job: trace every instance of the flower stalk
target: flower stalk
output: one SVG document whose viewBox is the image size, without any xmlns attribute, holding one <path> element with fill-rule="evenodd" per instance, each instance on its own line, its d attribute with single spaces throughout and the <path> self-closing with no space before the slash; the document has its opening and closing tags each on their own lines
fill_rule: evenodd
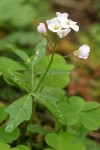
<svg viewBox="0 0 100 150">
<path fill-rule="evenodd" d="M 41 79 L 35 90 L 35 91 L 39 91 L 38 90 L 40 87 L 48 72 L 53 61 L 54 55 L 56 49 L 57 39 L 59 38 L 56 38 L 56 42 L 55 43 L 53 47 L 52 45 L 53 50 L 52 48 L 52 55 L 49 63 L 47 68 L 44 73 L 44 74 Z M 49 43 L 50 43 L 50 42 L 49 41 Z"/>
</svg>

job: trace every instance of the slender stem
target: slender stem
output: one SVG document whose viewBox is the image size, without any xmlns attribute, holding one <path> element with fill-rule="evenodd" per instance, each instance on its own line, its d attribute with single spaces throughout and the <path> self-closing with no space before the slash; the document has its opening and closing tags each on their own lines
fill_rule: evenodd
<svg viewBox="0 0 100 150">
<path fill-rule="evenodd" d="M 73 54 L 73 53 L 62 57 L 65 58 L 69 57 L 73 55 Z M 61 58 L 56 58 L 58 59 L 54 59 L 54 60 L 63 59 Z"/>
<path fill-rule="evenodd" d="M 8 83 L 7 85 L 7 91 L 8 101 L 10 101 L 10 89 Z"/>
<path fill-rule="evenodd" d="M 31 64 L 31 88 L 33 92 L 33 64 Z"/>
<path fill-rule="evenodd" d="M 44 74 L 41 79 L 35 90 L 36 91 L 40 88 L 41 84 L 43 81 L 48 72 L 49 69 L 53 61 L 53 59 L 54 55 L 57 42 L 56 40 L 54 47 L 53 45 L 53 50 L 51 58 L 47 68 L 44 73 Z"/>
<path fill-rule="evenodd" d="M 52 48 L 54 47 L 49 40 L 47 36 L 45 36 L 45 37 Z"/>
</svg>

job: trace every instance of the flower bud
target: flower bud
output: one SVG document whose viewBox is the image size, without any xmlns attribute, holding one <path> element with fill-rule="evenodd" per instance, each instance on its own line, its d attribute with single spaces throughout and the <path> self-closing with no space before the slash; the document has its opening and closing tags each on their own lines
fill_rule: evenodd
<svg viewBox="0 0 100 150">
<path fill-rule="evenodd" d="M 46 33 L 46 28 L 44 23 L 39 23 L 38 28 L 37 26 L 37 31 L 40 33 L 45 35 Z"/>
<path fill-rule="evenodd" d="M 79 58 L 87 59 L 89 55 L 90 49 L 91 48 L 87 45 L 83 45 L 80 47 L 79 48 L 77 51 L 77 54 Z M 73 54 L 74 54 L 74 53 L 73 52 Z"/>
</svg>

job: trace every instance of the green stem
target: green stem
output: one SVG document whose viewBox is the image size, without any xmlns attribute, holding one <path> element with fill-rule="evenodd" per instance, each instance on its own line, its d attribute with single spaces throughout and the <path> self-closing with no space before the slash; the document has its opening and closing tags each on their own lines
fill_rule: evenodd
<svg viewBox="0 0 100 150">
<path fill-rule="evenodd" d="M 48 72 L 53 61 L 53 59 L 56 47 L 57 41 L 56 41 L 54 46 L 51 48 L 53 48 L 52 52 L 53 50 L 52 55 L 50 61 L 47 68 L 44 73 L 44 74 L 41 79 L 35 90 L 36 91 L 40 88 L 41 84 L 43 81 Z"/>
<path fill-rule="evenodd" d="M 31 88 L 33 92 L 33 64 L 31 64 Z"/>
<path fill-rule="evenodd" d="M 54 47 L 49 40 L 47 36 L 45 36 L 45 37 L 52 48 L 54 48 Z"/>
</svg>

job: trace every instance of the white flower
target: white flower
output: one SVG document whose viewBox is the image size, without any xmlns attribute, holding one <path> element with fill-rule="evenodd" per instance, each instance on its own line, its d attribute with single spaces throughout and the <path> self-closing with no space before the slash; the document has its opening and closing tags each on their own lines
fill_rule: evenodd
<svg viewBox="0 0 100 150">
<path fill-rule="evenodd" d="M 60 30 L 62 29 L 61 24 L 58 20 L 57 17 L 54 18 L 50 20 L 47 20 L 46 22 L 48 26 L 48 29 L 52 31 L 52 32 L 56 32 L 56 33 Z"/>
<path fill-rule="evenodd" d="M 66 36 L 71 30 L 70 28 L 67 29 L 59 30 L 57 34 L 59 37 L 60 38 L 62 38 Z"/>
<path fill-rule="evenodd" d="M 73 20 L 66 18 L 68 17 L 58 17 L 58 19 L 61 23 L 62 28 L 71 28 L 77 32 L 79 31 L 79 26 L 75 24 L 78 22 L 71 21 Z"/>
<path fill-rule="evenodd" d="M 46 28 L 44 23 L 39 23 L 39 26 L 38 24 L 37 30 L 39 33 L 46 34 Z"/>
<path fill-rule="evenodd" d="M 66 19 L 69 15 L 66 13 L 64 13 L 56 12 L 57 17 L 66 17 Z"/>
<path fill-rule="evenodd" d="M 90 49 L 91 48 L 87 45 L 83 45 L 80 47 L 79 48 L 77 52 L 78 57 L 85 59 L 87 59 L 89 55 Z"/>
</svg>

